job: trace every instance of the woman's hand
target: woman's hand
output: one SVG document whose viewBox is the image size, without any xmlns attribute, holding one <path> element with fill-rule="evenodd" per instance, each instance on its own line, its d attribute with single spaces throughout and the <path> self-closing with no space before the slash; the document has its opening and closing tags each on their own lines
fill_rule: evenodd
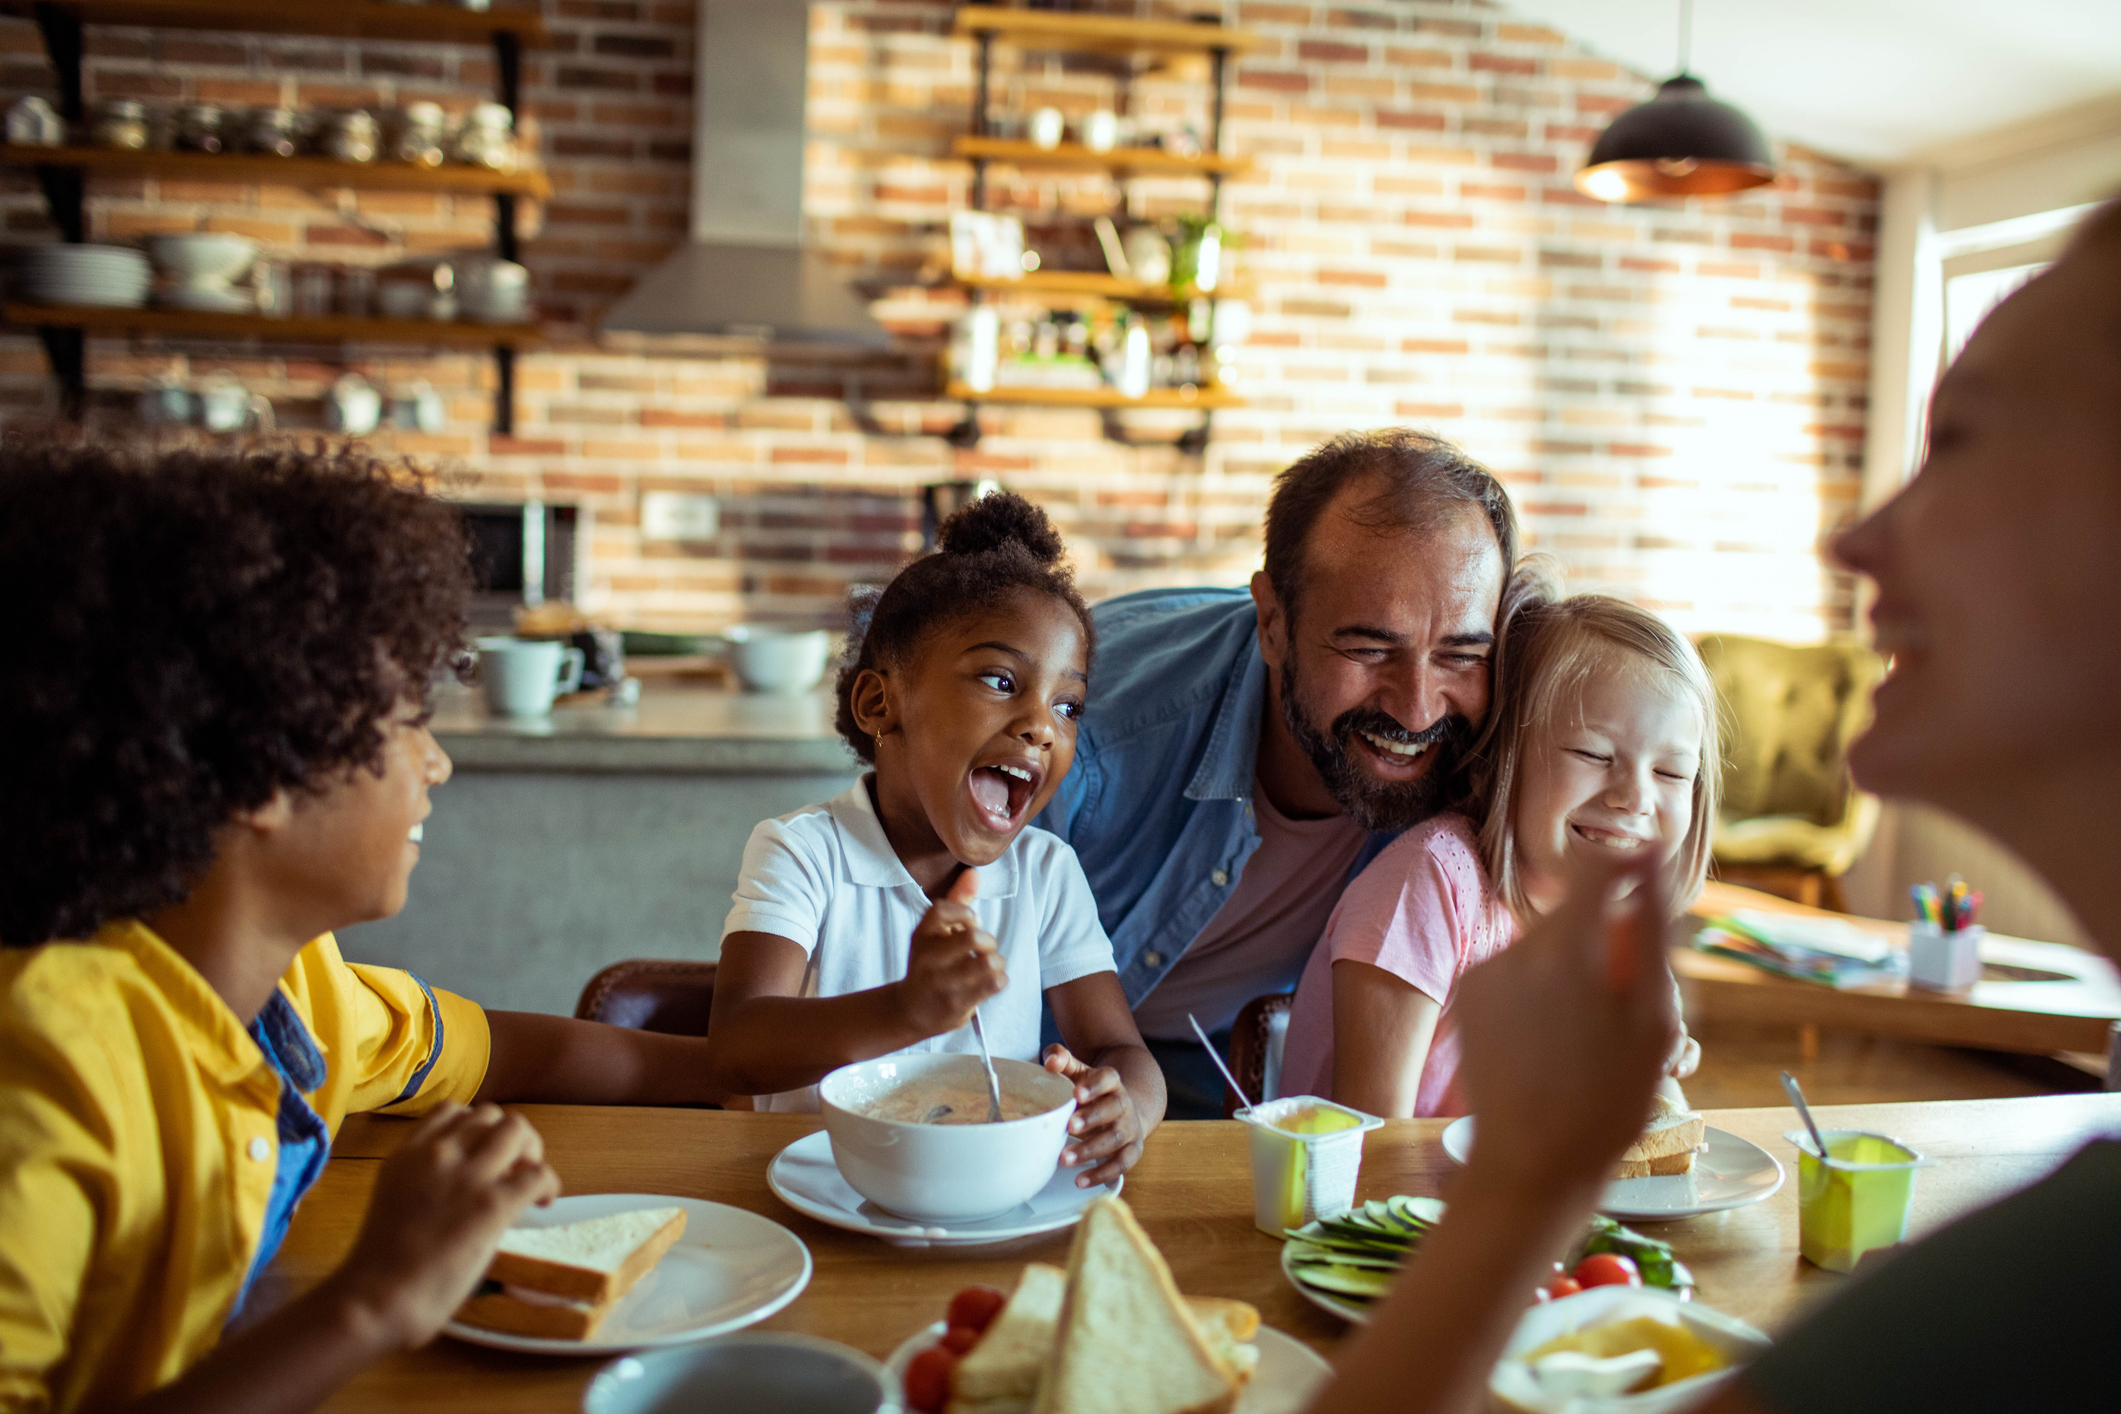
<svg viewBox="0 0 2121 1414">
<path fill-rule="evenodd" d="M 1110 1066 L 1092 1067 L 1076 1058 L 1065 1046 L 1057 1043 L 1047 1047 L 1042 1061 L 1047 1071 L 1075 1081 L 1077 1109 L 1068 1124 L 1070 1138 L 1060 1157 L 1062 1165 L 1095 1164 L 1075 1179 L 1078 1187 L 1088 1188 L 1108 1183 L 1130 1169 L 1140 1158 L 1146 1131 L 1143 1119 L 1118 1070 Z"/>
<path fill-rule="evenodd" d="M 977 1006 L 1007 987 L 1007 973 L 994 938 L 982 929 L 970 902 L 977 894 L 977 875 L 966 868 L 945 895 L 932 904 L 911 936 L 907 976 L 896 984 L 899 1008 L 907 1024 L 923 1038 L 943 1034 L 968 1025 Z"/>
<path fill-rule="evenodd" d="M 374 1323 L 387 1348 L 407 1349 L 427 1342 L 450 1319 L 483 1278 L 502 1233 L 528 1204 L 548 1202 L 561 1191 L 557 1174 L 545 1163 L 541 1138 L 527 1121 L 488 1103 L 471 1108 L 446 1103 L 424 1119 L 383 1164 L 353 1252 L 329 1280 Z"/>
<path fill-rule="evenodd" d="M 1643 866 L 1606 865 L 1580 869 L 1566 900 L 1503 953 L 1468 974 L 1453 1004 L 1464 1052 L 1461 1074 L 1480 1127 L 1471 1164 L 1493 1182 L 1556 1194 L 1601 1183 L 1647 1119 L 1652 1089 L 1674 1060 L 1684 1059 L 1666 947 L 1667 901 L 1655 872 Z M 1640 882 L 1624 899 L 1615 896 L 1631 874 Z"/>
</svg>

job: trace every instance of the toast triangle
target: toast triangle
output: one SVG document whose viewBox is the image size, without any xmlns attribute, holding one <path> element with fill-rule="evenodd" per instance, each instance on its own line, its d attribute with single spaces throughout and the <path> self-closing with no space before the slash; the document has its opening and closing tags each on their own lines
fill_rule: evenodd
<svg viewBox="0 0 2121 1414">
<path fill-rule="evenodd" d="M 1107 1197 L 1088 1205 L 1074 1238 L 1059 1331 L 1039 1388 L 1034 1414 L 1228 1414 L 1237 1401 L 1238 1384 L 1217 1360 L 1178 1291 L 1166 1264 L 1121 1199 Z"/>
<path fill-rule="evenodd" d="M 510 1228 L 502 1237 L 487 1276 L 493 1281 L 595 1305 L 608 1304 L 622 1296 L 659 1261 L 685 1230 L 686 1210 L 675 1206 L 636 1210 L 545 1228 Z"/>
</svg>

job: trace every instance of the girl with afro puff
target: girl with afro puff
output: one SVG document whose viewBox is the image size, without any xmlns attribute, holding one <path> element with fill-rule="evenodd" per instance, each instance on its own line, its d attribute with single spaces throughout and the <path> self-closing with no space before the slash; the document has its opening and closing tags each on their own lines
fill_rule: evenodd
<svg viewBox="0 0 2121 1414">
<path fill-rule="evenodd" d="M 291 450 L 143 452 L 9 435 L 0 445 L 0 601 L 9 607 L 11 650 L 0 659 L 0 1272 L 0 1409 L 290 1412 L 312 1408 L 365 1363 L 430 1339 L 482 1279 L 500 1234 L 523 1208 L 559 1191 L 535 1131 L 495 1101 L 705 1103 L 706 1043 L 539 1015 L 485 1011 L 404 971 L 346 963 L 332 930 L 395 913 L 404 902 L 431 790 L 447 780 L 451 764 L 427 729 L 430 682 L 461 655 L 471 568 L 457 513 L 373 460 Z M 381 1168 L 368 1216 L 345 1263 L 315 1288 L 273 1311 L 245 1309 L 253 1279 L 271 1259 L 347 1113 L 424 1116 Z"/>
<path fill-rule="evenodd" d="M 1111 1181 L 1133 1164 L 1165 1109 L 1163 1076 L 1136 1031 L 1086 877 L 1069 846 L 1029 824 L 1071 767 L 1095 638 L 1090 615 L 1062 562 L 1063 544 L 1041 510 L 1014 494 L 993 493 L 968 506 L 941 526 L 937 552 L 906 567 L 873 602 L 838 681 L 838 728 L 871 771 L 840 797 L 759 824 L 748 843 L 734 905 L 725 922 L 710 1033 L 718 1089 L 754 1096 L 759 1109 L 816 1110 L 815 1083 L 843 1064 L 891 1054 L 977 1050 L 970 1024 L 977 1008 L 995 1055 L 1038 1060 L 1042 1004 L 1050 1009 L 1064 1044 L 1046 1048 L 1044 1066 L 1078 1082 L 1063 1160 L 1084 1188 Z"/>
</svg>

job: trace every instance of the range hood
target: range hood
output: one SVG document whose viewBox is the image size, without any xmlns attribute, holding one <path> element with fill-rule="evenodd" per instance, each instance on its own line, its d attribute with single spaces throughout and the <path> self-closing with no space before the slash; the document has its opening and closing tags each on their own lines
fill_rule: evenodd
<svg viewBox="0 0 2121 1414">
<path fill-rule="evenodd" d="M 822 255 L 801 245 L 809 5 L 806 0 L 701 0 L 698 11 L 691 240 L 648 274 L 607 313 L 601 328 L 619 342 L 651 343 L 703 338 L 882 349 L 889 336 L 868 312 L 867 303 Z"/>
</svg>

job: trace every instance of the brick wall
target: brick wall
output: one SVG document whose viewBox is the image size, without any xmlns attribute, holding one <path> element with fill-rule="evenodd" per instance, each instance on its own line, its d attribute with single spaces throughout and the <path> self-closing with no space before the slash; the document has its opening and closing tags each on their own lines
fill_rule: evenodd
<svg viewBox="0 0 2121 1414">
<path fill-rule="evenodd" d="M 991 475 L 1045 503 L 1064 527 L 1093 595 L 1169 583 L 1241 582 L 1257 562 L 1258 516 L 1269 477 L 1312 443 L 1347 428 L 1420 423 L 1461 441 L 1511 484 L 1534 545 L 1560 556 L 1577 587 L 1606 587 L 1668 611 L 1678 624 L 1810 639 L 1849 626 L 1851 586 L 1819 559 L 1820 538 L 1853 513 L 1860 481 L 1876 182 L 1843 164 L 1790 147 L 1778 185 L 1728 202 L 1613 209 L 1578 197 L 1568 177 L 1602 124 L 1653 85 L 1498 7 L 1446 0 L 1334 5 L 1234 3 L 1227 10 L 1268 42 L 1235 69 L 1225 146 L 1258 164 L 1224 193 L 1258 316 L 1231 380 L 1252 405 L 1220 415 L 1206 456 L 1110 440 L 1096 413 L 989 406 L 977 450 L 955 451 L 937 436 L 962 410 L 932 397 L 932 362 L 959 298 L 932 283 L 970 172 L 942 155 L 970 113 L 972 48 L 946 37 L 952 6 L 935 0 L 843 0 L 814 6 L 807 203 L 812 239 L 879 292 L 878 313 L 901 337 L 895 353 L 839 365 L 649 356 L 601 350 L 589 332 L 599 311 L 684 235 L 689 177 L 691 6 L 664 0 L 543 0 L 559 48 L 527 57 L 524 97 L 556 196 L 523 216 L 526 255 L 556 346 L 522 360 L 516 437 L 489 435 L 490 365 L 477 356 L 355 358 L 379 385 L 426 378 L 449 396 L 452 423 L 442 435 L 386 434 L 378 442 L 451 469 L 457 494 L 580 501 L 595 513 L 591 606 L 629 624 L 702 628 L 761 613 L 832 614 L 849 582 L 878 579 L 918 544 L 919 487 L 935 480 Z M 445 47 L 92 29 L 89 93 L 252 102 L 471 104 L 493 81 L 489 54 Z M 288 251 L 363 261 L 484 242 L 492 223 L 484 200 L 101 180 L 92 187 L 95 229 L 108 238 L 199 226 L 249 231 Z M 131 391 L 167 369 L 193 377 L 223 365 L 275 399 L 283 425 L 314 428 L 341 350 L 178 350 L 110 341 L 90 347 L 99 421 L 126 423 Z M 1095 67 L 1032 56 L 1007 74 L 1001 103 L 1087 110 L 1112 102 L 1116 80 Z M 996 174 L 995 200 L 1030 217 L 1118 210 L 1125 196 L 1102 177 L 1016 179 Z M 708 544 L 643 542 L 638 496 L 658 488 L 721 497 L 724 531 Z M 0 415 L 36 416 L 51 400 L 33 340 L 0 339 Z M 0 21 L 0 81 L 9 95 L 53 88 L 34 28 Z M 1138 115 L 1206 117 L 1202 88 L 1182 76 L 1146 75 L 1126 95 Z M 33 180 L 10 172 L 0 202 L 12 242 L 49 238 Z M 1198 183 L 1134 183 L 1131 211 L 1153 215 L 1191 207 Z M 1171 437 L 1189 416 L 1128 413 L 1119 430 L 1142 440 Z"/>
</svg>

